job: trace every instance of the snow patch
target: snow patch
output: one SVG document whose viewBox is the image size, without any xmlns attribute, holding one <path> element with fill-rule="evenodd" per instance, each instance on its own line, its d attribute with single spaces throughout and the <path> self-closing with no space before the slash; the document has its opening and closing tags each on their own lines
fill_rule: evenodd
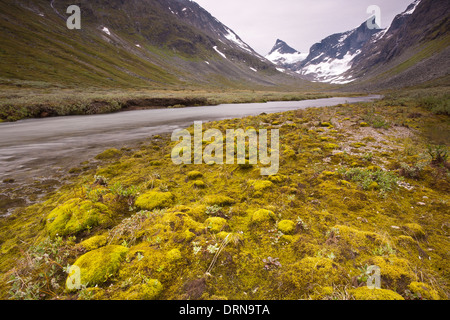
<svg viewBox="0 0 450 320">
<path fill-rule="evenodd" d="M 102 30 L 103 32 L 110 36 L 111 35 L 110 31 L 107 27 L 103 27 Z"/>
<path fill-rule="evenodd" d="M 233 42 L 239 46 L 241 48 L 251 53 L 253 53 L 251 49 L 249 48 L 247 44 L 246 44 L 238 38 L 236 34 L 229 29 L 227 28 L 224 29 L 228 32 L 224 35 L 226 39 Z"/>
<path fill-rule="evenodd" d="M 317 64 L 313 64 L 309 63 L 298 72 L 299 74 L 306 75 L 313 75 L 316 80 L 321 82 L 325 82 L 339 84 L 350 83 L 348 82 L 355 81 L 350 79 L 352 77 L 347 77 L 341 76 L 351 68 L 353 59 L 362 52 L 359 50 L 352 54 L 349 52 L 341 59 L 332 59 L 330 58 L 322 62 Z"/>
<path fill-rule="evenodd" d="M 226 59 L 226 55 L 219 51 L 217 47 L 218 46 L 215 46 L 212 48 L 224 58 Z"/>
<path fill-rule="evenodd" d="M 250 71 L 251 70 L 255 72 L 259 71 L 258 70 L 254 68 L 250 67 Z"/>
<path fill-rule="evenodd" d="M 267 59 L 272 62 L 276 64 L 294 64 L 302 61 L 306 59 L 308 55 L 309 54 L 297 52 L 290 54 L 285 54 L 281 53 L 278 49 L 265 57 Z"/>
</svg>

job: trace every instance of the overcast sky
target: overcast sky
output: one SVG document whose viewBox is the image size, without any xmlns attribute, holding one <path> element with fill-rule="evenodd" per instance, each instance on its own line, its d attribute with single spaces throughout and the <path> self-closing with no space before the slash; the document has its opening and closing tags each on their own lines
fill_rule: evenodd
<svg viewBox="0 0 450 320">
<path fill-rule="evenodd" d="M 215 17 L 234 31 L 247 43 L 260 54 L 265 55 L 269 52 L 278 38 L 285 41 L 294 48 L 302 52 L 309 52 L 309 48 L 315 43 L 332 34 L 350 30 L 358 26 L 370 17 L 366 9 L 371 5 L 380 6 L 382 27 L 388 27 L 396 15 L 404 11 L 413 0 L 223 0 L 194 0 Z"/>
</svg>

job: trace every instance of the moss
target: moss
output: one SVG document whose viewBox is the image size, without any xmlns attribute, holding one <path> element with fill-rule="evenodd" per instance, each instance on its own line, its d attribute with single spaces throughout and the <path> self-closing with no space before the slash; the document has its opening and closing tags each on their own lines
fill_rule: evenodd
<svg viewBox="0 0 450 320">
<path fill-rule="evenodd" d="M 140 208 L 145 210 L 149 210 L 160 209 L 169 207 L 173 204 L 175 197 L 172 193 L 166 192 L 150 191 L 138 197 L 135 202 L 135 205 Z"/>
<path fill-rule="evenodd" d="M 426 236 L 425 232 L 422 227 L 421 225 L 414 223 L 409 223 L 411 224 L 406 224 L 401 228 L 404 230 L 405 234 L 414 238 L 419 239 L 424 239 Z"/>
<path fill-rule="evenodd" d="M 326 149 L 338 149 L 339 147 L 339 145 L 331 143 L 327 143 L 323 146 L 325 150 Z"/>
<path fill-rule="evenodd" d="M 158 279 L 150 279 L 144 284 L 139 284 L 133 286 L 125 292 L 120 294 L 115 297 L 115 299 L 120 300 L 157 300 L 160 296 L 163 291 L 163 286 Z"/>
<path fill-rule="evenodd" d="M 395 292 L 390 290 L 384 289 L 371 289 L 367 287 L 358 287 L 360 288 L 350 290 L 349 293 L 357 300 L 405 300 L 402 296 Z"/>
<path fill-rule="evenodd" d="M 428 300 L 440 300 L 439 294 L 438 294 L 436 290 L 433 289 L 428 285 L 424 283 L 420 282 L 413 282 L 409 284 L 408 288 L 412 294 L 416 295 L 420 298 Z"/>
<path fill-rule="evenodd" d="M 206 184 L 202 181 L 201 180 L 197 180 L 192 183 L 192 184 L 195 188 L 200 189 L 204 189 L 206 188 Z"/>
<path fill-rule="evenodd" d="M 289 220 L 283 220 L 278 223 L 278 230 L 279 230 L 283 233 L 288 235 L 294 233 L 296 225 L 293 221 Z"/>
<path fill-rule="evenodd" d="M 278 174 L 277 175 L 269 176 L 268 179 L 270 181 L 273 183 L 282 183 L 285 179 L 286 181 L 286 176 Z"/>
<path fill-rule="evenodd" d="M 221 195 L 209 195 L 204 198 L 204 202 L 208 205 L 211 206 L 215 205 L 222 206 L 229 206 L 235 203 L 235 200 L 227 196 Z"/>
<path fill-rule="evenodd" d="M 181 258 L 182 260 L 182 255 L 179 249 L 173 249 L 168 252 L 167 251 L 166 258 L 167 258 L 169 262 L 175 262 L 180 260 Z"/>
<path fill-rule="evenodd" d="M 185 231 L 187 230 L 194 233 L 199 234 L 205 229 L 205 225 L 194 220 L 186 213 L 173 211 L 175 212 L 166 212 L 160 221 L 165 225 L 169 226 L 172 231 Z"/>
<path fill-rule="evenodd" d="M 227 222 L 225 219 L 218 217 L 210 217 L 212 218 L 208 218 L 205 222 L 205 224 L 210 231 L 214 233 L 217 233 L 223 231 L 227 226 Z"/>
<path fill-rule="evenodd" d="M 92 287 L 102 284 L 112 277 L 119 269 L 121 263 L 124 259 L 128 251 L 128 248 L 121 246 L 117 246 L 111 245 L 89 252 L 78 258 L 73 265 L 80 268 L 80 275 L 81 285 Z M 69 276 L 66 282 L 66 286 L 69 290 L 72 286 L 68 283 L 71 281 L 71 277 Z"/>
<path fill-rule="evenodd" d="M 274 185 L 273 184 L 271 181 L 265 180 L 258 180 L 256 181 L 252 180 L 248 182 L 253 188 L 256 192 L 262 191 L 270 188 Z"/>
<path fill-rule="evenodd" d="M 360 125 L 360 127 L 370 127 L 370 125 L 369 124 L 365 122 L 361 122 Z"/>
<path fill-rule="evenodd" d="M 274 221 L 276 217 L 275 216 L 274 212 L 264 209 L 260 209 L 253 213 L 251 217 L 251 223 L 253 224 L 257 224 L 270 221 Z"/>
<path fill-rule="evenodd" d="M 390 288 L 394 288 L 398 292 L 404 292 L 408 285 L 415 276 L 411 269 L 409 261 L 405 259 L 394 257 L 390 257 L 388 258 L 379 256 L 371 258 L 366 265 L 374 265 L 379 267 L 381 272 L 381 277 L 382 285 Z"/>
<path fill-rule="evenodd" d="M 94 203 L 88 200 L 77 199 L 73 199 L 66 202 L 52 211 L 46 218 L 46 230 L 51 237 L 60 236 L 65 236 L 78 233 L 82 231 L 87 230 L 99 225 L 104 226 L 111 224 L 111 216 L 112 214 L 106 206 L 100 203 Z"/>
<path fill-rule="evenodd" d="M 101 235 L 97 236 L 95 236 L 83 241 L 79 244 L 87 251 L 91 251 L 97 249 L 106 245 L 107 243 L 107 236 Z"/>
<path fill-rule="evenodd" d="M 106 150 L 95 157 L 95 159 L 100 160 L 109 160 L 115 158 L 119 155 L 120 155 L 120 151 L 118 149 L 112 148 L 107 150 Z"/>
<path fill-rule="evenodd" d="M 289 286 L 293 287 L 294 291 L 303 296 L 314 292 L 317 286 L 330 286 L 341 283 L 343 280 L 340 274 L 338 265 L 334 263 L 331 259 L 316 257 L 307 257 L 289 266 L 286 271 L 282 276 L 283 281 Z"/>
<path fill-rule="evenodd" d="M 201 172 L 197 171 L 191 171 L 190 173 L 189 171 L 187 175 L 188 179 L 193 180 L 203 177 L 203 174 Z"/>
</svg>

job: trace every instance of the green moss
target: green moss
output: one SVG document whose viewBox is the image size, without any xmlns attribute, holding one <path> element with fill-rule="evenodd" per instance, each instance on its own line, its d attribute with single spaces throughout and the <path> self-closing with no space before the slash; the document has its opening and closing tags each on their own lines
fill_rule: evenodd
<svg viewBox="0 0 450 320">
<path fill-rule="evenodd" d="M 46 230 L 51 237 L 60 236 L 65 236 L 78 233 L 82 231 L 87 230 L 99 225 L 105 226 L 111 223 L 111 216 L 112 214 L 109 209 L 105 205 L 98 203 L 94 203 L 88 200 L 77 199 L 73 199 L 66 202 L 52 211 L 46 218 Z"/>
<path fill-rule="evenodd" d="M 235 200 L 227 196 L 221 195 L 209 195 L 204 198 L 204 202 L 208 205 L 211 206 L 215 205 L 222 206 L 227 206 L 231 205 L 235 203 Z"/>
<path fill-rule="evenodd" d="M 416 295 L 420 298 L 428 300 L 440 300 L 439 294 L 438 294 L 436 290 L 433 289 L 428 285 L 424 283 L 420 282 L 413 282 L 409 284 L 408 288 L 412 294 Z"/>
<path fill-rule="evenodd" d="M 115 158 L 120 155 L 120 151 L 117 149 L 114 148 L 106 150 L 95 157 L 98 160 L 109 160 Z"/>
<path fill-rule="evenodd" d="M 80 243 L 81 246 L 87 251 L 91 251 L 97 249 L 106 245 L 107 243 L 107 236 L 101 235 L 99 236 L 94 236 Z"/>
<path fill-rule="evenodd" d="M 357 300 L 405 300 L 402 296 L 395 292 L 390 290 L 384 289 L 371 289 L 367 287 L 358 287 L 360 288 L 350 290 L 349 293 Z"/>
<path fill-rule="evenodd" d="M 278 230 L 279 230 L 283 233 L 288 235 L 294 233 L 296 225 L 293 221 L 289 220 L 283 220 L 278 223 Z"/>
<path fill-rule="evenodd" d="M 135 202 L 135 205 L 140 208 L 145 210 L 149 210 L 160 209 L 169 207 L 173 204 L 175 197 L 172 193 L 168 192 L 164 192 L 150 191 L 138 197 Z"/>
<path fill-rule="evenodd" d="M 80 275 L 81 285 L 92 287 L 102 284 L 112 277 L 119 269 L 121 263 L 124 259 L 128 251 L 128 248 L 121 246 L 116 246 L 113 245 L 105 247 L 87 253 L 77 259 L 73 266 L 80 268 Z M 72 277 L 68 276 L 66 284 L 69 290 L 71 287 L 70 282 Z"/>
<path fill-rule="evenodd" d="M 223 229 L 227 227 L 227 222 L 225 219 L 218 217 L 210 217 L 212 218 L 208 218 L 205 222 L 205 224 L 210 231 L 214 233 L 217 233 L 223 231 Z"/>
</svg>

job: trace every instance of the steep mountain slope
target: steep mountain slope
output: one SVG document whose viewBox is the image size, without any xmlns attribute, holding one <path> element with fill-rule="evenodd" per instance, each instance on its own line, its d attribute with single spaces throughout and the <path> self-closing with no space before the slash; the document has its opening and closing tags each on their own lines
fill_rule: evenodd
<svg viewBox="0 0 450 320">
<path fill-rule="evenodd" d="M 357 28 L 346 32 L 334 34 L 313 45 L 307 58 L 293 67 L 292 70 L 301 75 L 311 80 L 315 81 L 337 83 L 346 83 L 352 80 L 351 74 L 345 77 L 341 75 L 351 68 L 353 59 L 361 53 L 364 45 L 374 39 L 383 31 L 380 29 L 369 29 L 365 21 Z"/>
<path fill-rule="evenodd" d="M 196 3 L 189 0 L 81 0 L 77 2 L 81 9 L 81 30 L 70 30 L 66 27 L 67 9 L 74 2 L 67 0 L 21 0 L 13 1 L 0 0 L 0 83 L 15 83 L 45 86 L 112 86 L 155 87 L 200 85 L 205 84 L 221 87 L 237 87 L 251 85 L 272 85 L 294 81 L 288 77 L 278 72 L 275 67 L 247 45 L 231 30 L 218 21 Z"/>
<path fill-rule="evenodd" d="M 376 41 L 368 43 L 362 49 L 362 54 L 355 58 L 352 68 L 345 76 L 351 75 L 361 80 L 348 88 L 365 88 L 369 90 L 378 89 L 395 88 L 414 85 L 442 77 L 448 76 L 450 68 L 450 36 L 448 32 L 450 28 L 450 1 L 416 0 L 401 14 L 394 19 L 389 29 Z"/>
<path fill-rule="evenodd" d="M 302 53 L 289 46 L 287 43 L 279 39 L 278 38 L 273 48 L 265 58 L 282 68 L 290 69 L 296 64 L 306 59 L 309 54 Z"/>
</svg>

